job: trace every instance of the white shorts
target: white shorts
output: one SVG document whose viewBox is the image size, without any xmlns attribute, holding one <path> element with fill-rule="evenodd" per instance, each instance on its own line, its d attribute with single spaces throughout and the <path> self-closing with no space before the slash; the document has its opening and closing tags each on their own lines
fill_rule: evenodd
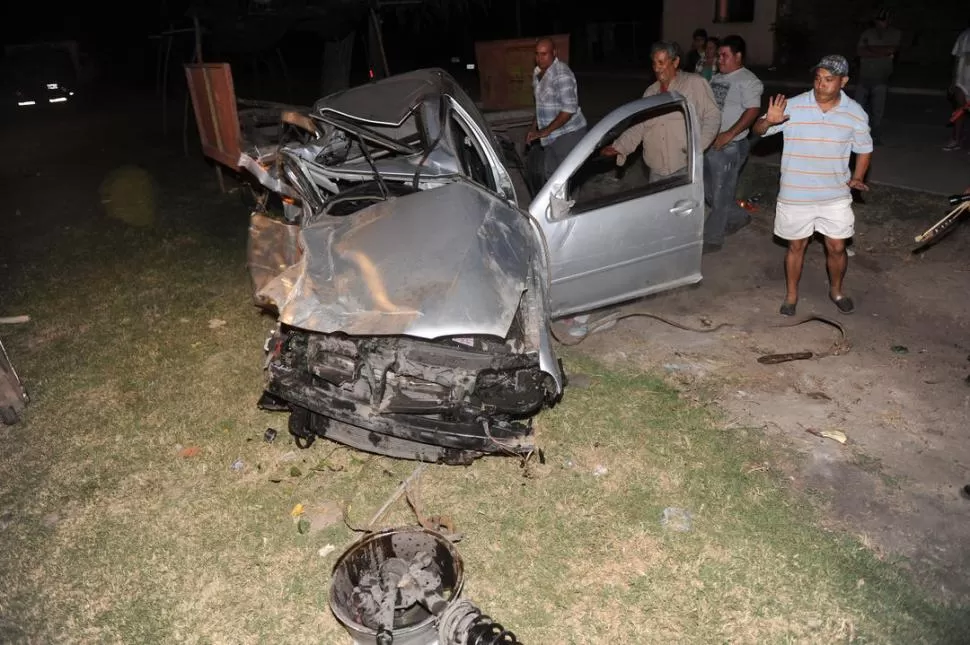
<svg viewBox="0 0 970 645">
<path fill-rule="evenodd" d="M 774 234 L 785 240 L 798 240 L 811 237 L 815 231 L 830 239 L 848 239 L 854 235 L 854 213 L 851 206 L 852 202 L 851 197 L 841 200 L 819 204 L 794 204 L 779 202 L 776 207 Z"/>
</svg>

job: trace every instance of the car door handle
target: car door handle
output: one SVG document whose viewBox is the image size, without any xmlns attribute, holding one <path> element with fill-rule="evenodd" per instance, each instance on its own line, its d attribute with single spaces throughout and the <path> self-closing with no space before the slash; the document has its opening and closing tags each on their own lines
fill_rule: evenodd
<svg viewBox="0 0 970 645">
<path fill-rule="evenodd" d="M 693 213 L 698 204 L 694 200 L 684 199 L 676 202 L 669 210 L 670 213 L 681 216 L 687 216 Z"/>
</svg>

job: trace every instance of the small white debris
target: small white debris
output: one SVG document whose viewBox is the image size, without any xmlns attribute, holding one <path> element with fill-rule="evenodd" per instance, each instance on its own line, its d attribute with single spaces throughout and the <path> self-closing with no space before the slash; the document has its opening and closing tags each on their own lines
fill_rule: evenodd
<svg viewBox="0 0 970 645">
<path fill-rule="evenodd" d="M 336 547 L 332 544 L 327 544 L 319 549 L 318 552 L 319 557 L 324 558 L 326 557 L 336 550 Z"/>
<path fill-rule="evenodd" d="M 690 511 L 682 508 L 668 507 L 663 510 L 661 520 L 661 524 L 665 529 L 680 532 L 690 532 L 692 528 L 692 523 L 693 517 Z"/>
</svg>

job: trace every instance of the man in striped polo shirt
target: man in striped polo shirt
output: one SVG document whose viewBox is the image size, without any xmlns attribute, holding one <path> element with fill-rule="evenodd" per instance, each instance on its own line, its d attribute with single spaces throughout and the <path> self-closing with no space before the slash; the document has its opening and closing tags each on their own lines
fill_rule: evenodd
<svg viewBox="0 0 970 645">
<path fill-rule="evenodd" d="M 868 191 L 864 178 L 869 167 L 873 146 L 867 115 L 863 108 L 842 91 L 848 80 L 849 64 L 842 55 L 824 56 L 815 69 L 814 89 L 787 100 L 782 94 L 770 99 L 767 113 L 756 122 L 752 130 L 761 137 L 783 132 L 784 138 L 780 185 L 773 233 L 789 242 L 785 262 L 787 294 L 779 312 L 787 317 L 795 315 L 805 251 L 814 233 L 818 232 L 824 237 L 829 283 L 829 296 L 840 312 L 848 314 L 854 310 L 854 303 L 843 292 L 843 281 L 848 263 L 845 242 L 854 235 L 854 216 L 850 189 Z M 851 153 L 857 154 L 854 172 L 850 173 L 849 162 Z"/>
</svg>

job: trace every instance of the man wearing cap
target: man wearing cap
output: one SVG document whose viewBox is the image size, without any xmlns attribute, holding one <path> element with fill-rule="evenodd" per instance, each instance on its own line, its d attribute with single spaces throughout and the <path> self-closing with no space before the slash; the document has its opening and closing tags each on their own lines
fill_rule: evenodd
<svg viewBox="0 0 970 645">
<path fill-rule="evenodd" d="M 829 283 L 829 296 L 840 312 L 848 314 L 854 310 L 854 303 L 843 291 L 843 281 L 848 264 L 845 242 L 854 235 L 854 217 L 850 189 L 868 191 L 864 178 L 869 167 L 873 146 L 866 111 L 843 91 L 848 79 L 848 62 L 842 55 L 824 56 L 814 70 L 814 89 L 787 100 L 782 94 L 770 99 L 767 113 L 758 120 L 752 129 L 758 136 L 769 136 L 783 131 L 784 139 L 780 185 L 774 227 L 774 234 L 789 242 L 785 259 L 786 281 L 786 297 L 780 309 L 782 315 L 795 316 L 805 251 L 813 234 L 817 232 L 824 237 Z M 850 173 L 849 163 L 851 152 L 857 155 L 854 171 Z"/>
<path fill-rule="evenodd" d="M 857 51 L 860 61 L 860 72 L 854 98 L 870 114 L 870 126 L 875 143 L 880 144 L 880 130 L 887 98 L 889 79 L 893 72 L 894 61 L 900 44 L 901 34 L 899 30 L 890 26 L 891 12 L 883 9 L 876 14 L 873 26 L 862 33 L 858 42 Z"/>
</svg>

